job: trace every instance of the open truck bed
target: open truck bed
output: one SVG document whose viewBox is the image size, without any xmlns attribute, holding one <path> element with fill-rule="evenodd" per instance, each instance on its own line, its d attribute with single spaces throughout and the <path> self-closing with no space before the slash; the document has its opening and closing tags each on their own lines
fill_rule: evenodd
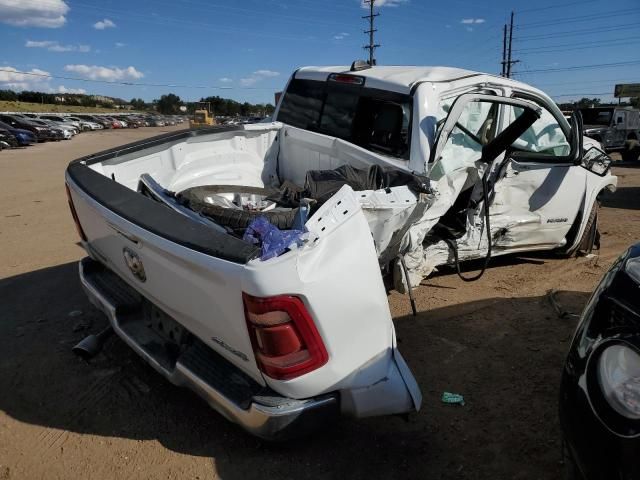
<svg viewBox="0 0 640 480">
<path fill-rule="evenodd" d="M 272 438 L 299 432 L 340 412 L 357 417 L 408 412 L 420 407 L 421 396 L 413 377 L 396 348 L 394 332 L 373 240 L 364 214 L 352 189 L 344 187 L 308 219 L 307 228 L 314 236 L 309 245 L 264 262 L 259 260 L 260 249 L 234 236 L 204 225 L 127 187 L 127 172 L 144 168 L 162 178 L 153 167 L 164 164 L 172 152 L 188 150 L 191 141 L 197 148 L 206 143 L 236 141 L 240 137 L 260 142 L 264 135 L 273 137 L 273 128 L 258 130 L 218 128 L 167 135 L 75 161 L 68 168 L 66 178 L 72 207 L 89 257 L 80 263 L 81 281 L 91 301 L 107 315 L 117 334 L 174 384 L 190 386 L 220 412 L 256 435 Z M 252 342 L 251 305 L 288 312 L 289 320 L 283 325 L 295 331 L 298 358 L 289 361 L 286 354 L 269 358 Z"/>
</svg>

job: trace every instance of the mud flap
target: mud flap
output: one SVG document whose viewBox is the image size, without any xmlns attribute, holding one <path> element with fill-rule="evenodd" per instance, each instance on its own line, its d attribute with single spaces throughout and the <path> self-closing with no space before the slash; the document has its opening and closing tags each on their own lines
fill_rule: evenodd
<svg viewBox="0 0 640 480">
<path fill-rule="evenodd" d="M 375 416 L 399 414 L 420 410 L 422 400 L 422 395 L 414 377 L 399 351 L 394 347 L 378 360 L 387 363 L 386 376 L 368 386 L 341 391 L 341 408 L 344 413 L 360 418 Z"/>
</svg>

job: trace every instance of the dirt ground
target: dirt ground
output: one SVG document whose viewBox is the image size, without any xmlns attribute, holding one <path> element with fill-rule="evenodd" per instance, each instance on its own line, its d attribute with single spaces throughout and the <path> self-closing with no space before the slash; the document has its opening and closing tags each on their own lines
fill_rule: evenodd
<svg viewBox="0 0 640 480">
<path fill-rule="evenodd" d="M 559 318 L 551 306 L 546 292 L 557 288 L 559 301 L 565 310 L 579 313 L 594 285 L 617 255 L 640 238 L 640 168 L 616 167 L 620 188 L 616 194 L 606 198 L 601 213 L 602 249 L 598 257 L 561 260 L 548 255 L 531 255 L 496 259 L 481 281 L 466 285 L 449 270 L 425 281 L 417 292 L 418 317 L 411 317 L 408 298 L 393 292 L 389 298 L 402 352 L 424 392 L 423 410 L 407 419 L 396 417 L 340 422 L 307 438 L 283 444 L 267 444 L 249 436 L 211 410 L 193 393 L 171 386 L 116 338 L 109 340 L 103 352 L 89 364 L 74 357 L 69 349 L 89 332 L 97 332 L 107 322 L 84 298 L 77 277 L 76 261 L 83 256 L 66 203 L 62 176 L 69 161 L 80 156 L 166 131 L 174 127 L 83 134 L 71 141 L 0 152 L 0 276 L 0 480 L 27 479 L 186 478 L 190 479 L 303 478 L 538 479 L 562 478 L 561 445 L 557 416 L 557 395 L 560 371 L 577 318 Z M 464 394 L 466 406 L 443 405 L 440 400 L 443 390 Z"/>
</svg>

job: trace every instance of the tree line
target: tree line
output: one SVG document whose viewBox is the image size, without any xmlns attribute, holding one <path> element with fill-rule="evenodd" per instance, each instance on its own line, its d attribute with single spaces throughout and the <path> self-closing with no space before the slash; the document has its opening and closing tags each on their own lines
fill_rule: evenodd
<svg viewBox="0 0 640 480">
<path fill-rule="evenodd" d="M 208 103 L 214 115 L 221 116 L 267 116 L 272 114 L 276 108 L 270 103 L 264 104 L 262 103 L 254 104 L 247 102 L 242 103 L 235 100 L 224 98 L 217 96 L 202 97 L 199 102 L 183 102 L 178 95 L 171 93 L 162 96 L 158 99 L 152 102 L 151 106 L 162 114 L 172 114 L 181 113 L 180 107 L 186 107 L 189 114 L 200 108 L 203 108 L 202 103 Z M 150 106 L 139 99 L 133 98 L 130 103 L 137 109 L 142 109 Z"/>
<path fill-rule="evenodd" d="M 133 98 L 128 102 L 122 99 L 109 97 L 100 97 L 85 94 L 51 93 L 32 91 L 26 91 L 16 92 L 12 90 L 0 90 L 0 100 L 48 104 L 76 105 L 90 107 L 94 107 L 102 105 L 131 105 L 133 109 L 143 111 L 157 111 L 162 114 L 178 114 L 183 113 L 180 107 L 185 106 L 188 113 L 193 113 L 198 107 L 198 102 L 185 102 L 178 96 L 172 93 L 166 94 L 148 103 L 140 98 Z M 209 102 L 214 114 L 220 116 L 267 116 L 272 114 L 275 108 L 272 104 L 241 102 L 216 96 L 204 97 L 199 102 Z M 110 99 L 113 103 L 103 100 Z"/>
</svg>

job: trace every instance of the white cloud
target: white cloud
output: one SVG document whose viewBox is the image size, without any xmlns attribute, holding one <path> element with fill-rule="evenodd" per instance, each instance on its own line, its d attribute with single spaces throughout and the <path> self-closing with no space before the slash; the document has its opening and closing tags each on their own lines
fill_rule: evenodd
<svg viewBox="0 0 640 480">
<path fill-rule="evenodd" d="M 116 42 L 115 45 L 117 48 L 121 48 L 125 46 L 126 46 L 126 44 L 121 42 Z"/>
<path fill-rule="evenodd" d="M 63 85 L 59 85 L 61 86 L 58 86 L 57 91 L 59 93 L 80 94 L 86 94 L 86 90 L 81 88 L 76 89 L 72 88 L 68 88 Z"/>
<path fill-rule="evenodd" d="M 229 83 L 233 81 L 231 78 L 227 77 L 221 77 L 223 78 L 219 78 L 219 81 L 223 83 Z"/>
<path fill-rule="evenodd" d="M 62 45 L 57 41 L 37 41 L 27 40 L 24 47 L 31 48 L 44 48 L 49 51 L 56 52 L 66 52 L 75 51 L 83 53 L 89 52 L 92 48 L 88 45 Z"/>
<path fill-rule="evenodd" d="M 48 76 L 49 72 L 39 69 L 33 68 L 27 72 L 22 73 L 13 67 L 7 66 L 3 66 L 0 72 L 0 88 L 6 88 L 17 91 L 24 90 L 45 90 L 49 88 L 48 84 L 50 80 Z"/>
<path fill-rule="evenodd" d="M 93 80 L 115 81 L 126 80 L 133 80 L 142 78 L 145 75 L 132 66 L 124 68 L 99 66 L 93 65 L 94 66 L 83 65 L 67 65 L 64 67 L 65 71 L 72 72 L 80 75 L 85 78 Z"/>
<path fill-rule="evenodd" d="M 397 7 L 408 2 L 410 0 L 375 0 L 375 7 Z M 360 0 L 362 8 L 370 9 L 369 3 L 364 0 Z"/>
<path fill-rule="evenodd" d="M 253 73 L 253 75 L 263 77 L 275 77 L 280 75 L 280 73 L 275 71 L 267 70 L 258 70 Z"/>
<path fill-rule="evenodd" d="M 335 34 L 333 38 L 336 40 L 341 40 L 349 36 L 349 33 L 343 32 L 341 33 Z"/>
<path fill-rule="evenodd" d="M 115 28 L 116 24 L 112 21 L 110 19 L 104 18 L 106 19 L 96 22 L 93 26 L 94 28 L 98 30 L 103 30 L 109 28 Z"/>
<path fill-rule="evenodd" d="M 460 23 L 465 24 L 480 24 L 485 23 L 486 20 L 482 18 L 463 18 Z"/>
<path fill-rule="evenodd" d="M 69 6 L 62 0 L 0 0 L 0 22 L 6 23 L 14 26 L 25 27 L 34 27 L 55 28 L 62 27 L 66 22 L 66 15 L 69 10 Z"/>
<path fill-rule="evenodd" d="M 258 70 L 253 72 L 250 76 L 240 79 L 241 85 L 246 87 L 251 86 L 262 80 L 266 78 L 272 78 L 280 75 L 280 73 L 275 71 L 267 70 Z"/>
</svg>

